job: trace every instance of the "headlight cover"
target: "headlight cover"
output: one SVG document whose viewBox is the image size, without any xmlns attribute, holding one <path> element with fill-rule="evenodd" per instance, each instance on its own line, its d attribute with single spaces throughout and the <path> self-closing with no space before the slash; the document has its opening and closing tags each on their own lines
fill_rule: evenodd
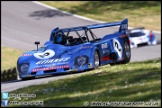
<svg viewBox="0 0 162 108">
<path fill-rule="evenodd" d="M 20 66 L 20 72 L 23 73 L 27 73 L 29 66 L 29 64 L 23 64 L 21 65 Z"/>
<path fill-rule="evenodd" d="M 79 56 L 75 58 L 75 65 L 80 66 L 82 66 L 88 63 L 88 56 L 84 55 L 85 56 Z"/>
</svg>

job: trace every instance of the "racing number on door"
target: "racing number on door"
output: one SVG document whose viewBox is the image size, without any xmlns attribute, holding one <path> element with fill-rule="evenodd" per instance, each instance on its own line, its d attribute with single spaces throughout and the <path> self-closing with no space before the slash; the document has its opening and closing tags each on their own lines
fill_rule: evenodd
<svg viewBox="0 0 162 108">
<path fill-rule="evenodd" d="M 119 58 L 123 57 L 122 56 L 122 48 L 120 43 L 117 39 L 113 39 L 113 44 L 114 48 L 118 54 Z"/>
<path fill-rule="evenodd" d="M 118 44 L 115 40 L 115 46 L 120 52 L 121 50 L 121 46 L 120 48 Z"/>
<path fill-rule="evenodd" d="M 49 49 L 43 52 L 34 53 L 34 56 L 38 59 L 48 59 L 54 56 L 55 54 L 55 52 L 53 50 Z"/>
</svg>

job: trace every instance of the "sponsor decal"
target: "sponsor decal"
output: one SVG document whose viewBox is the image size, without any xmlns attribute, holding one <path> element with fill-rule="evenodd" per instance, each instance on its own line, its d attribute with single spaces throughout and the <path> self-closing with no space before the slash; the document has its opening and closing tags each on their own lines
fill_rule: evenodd
<svg viewBox="0 0 162 108">
<path fill-rule="evenodd" d="M 110 56 L 108 55 L 108 56 L 103 57 L 99 60 L 110 60 Z"/>
<path fill-rule="evenodd" d="M 79 56 L 75 58 L 74 65 L 78 67 L 78 66 L 82 66 L 81 67 L 86 64 L 87 64 L 89 60 L 88 56 L 84 55 L 83 56 Z"/>
<path fill-rule="evenodd" d="M 123 60 L 122 56 L 119 60 Z"/>
<path fill-rule="evenodd" d="M 45 64 L 35 65 L 34 68 L 41 68 L 54 66 L 59 65 L 65 65 L 70 63 L 68 62 L 58 62 L 57 64 L 53 63 L 55 64 Z"/>
<path fill-rule="evenodd" d="M 105 44 L 101 44 L 101 48 L 104 49 L 104 48 L 108 48 L 108 47 L 107 43 L 103 43 Z"/>
<path fill-rule="evenodd" d="M 22 54 L 22 56 L 31 56 L 33 54 Z"/>
<path fill-rule="evenodd" d="M 54 56 L 55 54 L 56 53 L 52 50 L 49 49 L 41 53 L 37 52 L 39 53 L 34 53 L 34 56 L 38 59 L 48 59 Z"/>
<path fill-rule="evenodd" d="M 69 68 L 69 65 L 65 65 L 63 66 L 53 66 L 46 68 L 40 68 L 32 69 L 32 72 L 35 72 L 43 70 L 49 70 L 56 69 L 65 68 Z"/>
<path fill-rule="evenodd" d="M 127 36 L 128 35 L 124 34 L 120 36 L 120 38 L 127 37 Z"/>
<path fill-rule="evenodd" d="M 83 46 L 82 49 L 87 48 L 93 48 L 90 46 Z"/>
<path fill-rule="evenodd" d="M 121 27 L 122 30 L 124 30 L 128 29 L 128 24 L 122 24 Z"/>
<path fill-rule="evenodd" d="M 120 58 L 122 57 L 122 47 L 120 43 L 117 39 L 113 39 L 113 46 L 114 48 L 117 52 Z"/>
<path fill-rule="evenodd" d="M 44 64 L 48 64 L 60 62 L 65 62 L 71 58 L 69 57 L 65 58 L 59 58 L 55 59 L 43 60 L 39 61 L 36 63 L 37 65 Z"/>
<path fill-rule="evenodd" d="M 105 49 L 102 51 L 103 55 L 105 55 L 109 54 L 110 50 L 111 49 Z"/>
</svg>

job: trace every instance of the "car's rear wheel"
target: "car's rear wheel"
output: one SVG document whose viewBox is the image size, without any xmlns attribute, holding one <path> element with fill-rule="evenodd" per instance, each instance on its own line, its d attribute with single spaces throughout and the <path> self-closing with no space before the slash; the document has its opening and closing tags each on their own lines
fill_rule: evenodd
<svg viewBox="0 0 162 108">
<path fill-rule="evenodd" d="M 124 41 L 124 60 L 120 62 L 123 64 L 128 63 L 130 61 L 131 57 L 131 50 L 129 40 L 126 38 Z"/>
<path fill-rule="evenodd" d="M 98 51 L 96 50 L 94 53 L 94 68 L 98 68 L 100 64 L 100 59 Z"/>
<path fill-rule="evenodd" d="M 111 66 L 119 64 L 125 64 L 129 62 L 131 57 L 131 50 L 129 41 L 126 37 L 124 41 L 124 46 L 123 50 L 124 54 L 123 52 L 124 56 L 124 60 L 119 62 L 109 64 L 111 65 Z"/>
</svg>

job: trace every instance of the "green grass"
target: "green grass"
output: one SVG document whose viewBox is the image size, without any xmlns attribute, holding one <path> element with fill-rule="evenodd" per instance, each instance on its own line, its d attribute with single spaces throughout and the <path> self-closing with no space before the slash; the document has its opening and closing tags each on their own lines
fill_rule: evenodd
<svg viewBox="0 0 162 108">
<path fill-rule="evenodd" d="M 124 18 L 128 18 L 129 20 L 129 26 L 134 27 L 144 26 L 146 29 L 157 30 L 161 31 L 161 1 L 41 1 L 41 2 L 46 4 L 71 13 L 80 15 L 94 19 L 108 22 L 115 21 L 123 20 Z"/>
<path fill-rule="evenodd" d="M 153 104 L 154 103 L 158 104 L 158 106 L 161 106 L 161 58 L 158 59 L 150 60 L 142 62 L 137 62 L 121 65 L 112 66 L 108 65 L 102 66 L 95 70 L 85 72 L 81 75 L 77 76 L 71 76 L 64 79 L 57 80 L 46 83 L 47 84 L 35 85 L 23 88 L 10 92 L 11 93 L 20 94 L 18 93 L 32 94 L 36 94 L 35 98 L 23 98 L 16 99 L 10 98 L 9 101 L 13 100 L 22 101 L 42 101 L 44 102 L 44 106 L 51 107 L 70 107 L 72 106 L 83 107 L 85 102 L 89 102 L 90 103 L 95 101 L 102 102 L 119 102 L 123 101 L 128 102 L 145 102 Z M 146 104 L 142 104 L 138 106 L 147 106 Z"/>
<path fill-rule="evenodd" d="M 2 53 L 1 58 L 1 71 L 4 70 L 11 68 L 16 67 L 18 57 L 22 55 L 21 54 L 25 51 L 21 50 L 20 50 L 12 48 L 1 46 L 1 52 L 2 50 L 1 55 Z"/>
</svg>

